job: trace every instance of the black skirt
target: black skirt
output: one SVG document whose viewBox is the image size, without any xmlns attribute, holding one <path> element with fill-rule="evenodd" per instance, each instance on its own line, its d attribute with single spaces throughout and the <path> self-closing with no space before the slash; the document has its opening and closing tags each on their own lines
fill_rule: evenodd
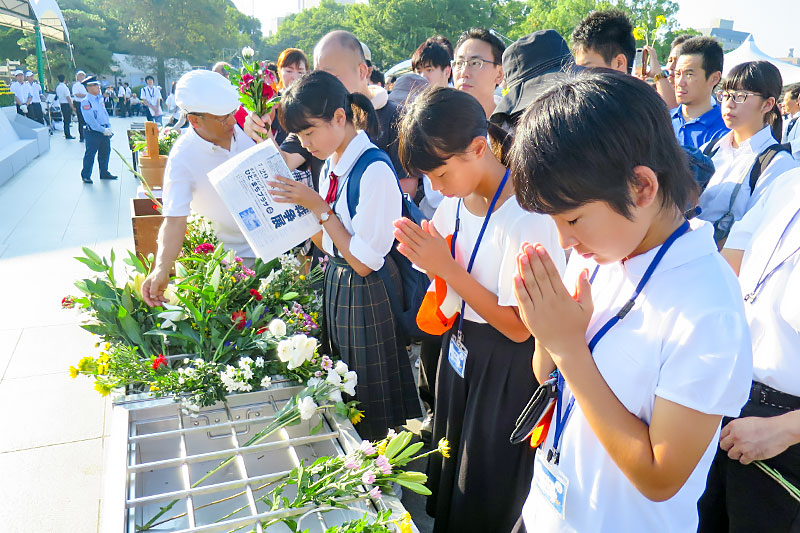
<svg viewBox="0 0 800 533">
<path fill-rule="evenodd" d="M 451 444 L 451 458 L 445 459 L 436 454 L 430 457 L 428 486 L 433 491 L 427 502 L 427 513 L 435 517 L 434 532 L 488 532 L 507 533 L 513 529 L 529 491 L 533 469 L 534 452 L 527 441 L 517 445 L 510 444 L 509 437 L 514 428 L 516 419 L 537 387 L 532 369 L 533 339 L 515 344 L 492 326 L 464 320 L 462 331 L 464 343 L 468 351 L 464 378 L 460 377 L 449 364 L 448 355 L 450 338 L 459 325 L 444 336 L 437 376 L 433 434 L 434 444 L 445 436 Z"/>
<path fill-rule="evenodd" d="M 375 271 L 362 278 L 341 258 L 331 258 L 325 272 L 324 293 L 326 336 L 331 354 L 340 358 L 358 375 L 355 398 L 360 402 L 359 409 L 364 410 L 364 419 L 355 427 L 362 437 L 369 440 L 381 439 L 386 436 L 388 429 L 405 424 L 407 419 L 420 417 L 421 411 L 407 349 L 396 334 L 396 325 L 386 288 Z M 391 258 L 387 257 L 384 267 L 400 286 L 398 268 Z"/>
</svg>

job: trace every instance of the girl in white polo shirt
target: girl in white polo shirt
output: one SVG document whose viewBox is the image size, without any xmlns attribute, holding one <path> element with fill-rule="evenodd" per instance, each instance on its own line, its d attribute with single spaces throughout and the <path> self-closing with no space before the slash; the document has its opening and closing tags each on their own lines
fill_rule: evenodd
<svg viewBox="0 0 800 533">
<path fill-rule="evenodd" d="M 528 108 L 517 129 L 510 159 L 517 193 L 522 207 L 553 216 L 564 248 L 573 248 L 563 283 L 543 247 L 524 244 L 515 283 L 521 314 L 537 341 L 533 364 L 538 381 L 555 380 L 559 396 L 547 436 L 536 455 L 530 492 L 522 513 L 528 532 L 694 532 L 697 527 L 697 507 L 715 451 L 722 415 L 736 415 L 746 400 L 752 366 L 749 336 L 736 278 L 715 248 L 712 225 L 684 219 L 683 211 L 696 187 L 671 128 L 668 113 L 656 92 L 639 80 L 616 73 L 586 71 L 549 90 Z"/>
<path fill-rule="evenodd" d="M 738 274 L 753 345 L 753 372 L 750 398 L 737 419 L 724 419 L 719 448 L 709 475 L 706 491 L 699 503 L 701 533 L 720 531 L 800 531 L 800 504 L 778 483 L 755 465 L 753 461 L 762 461 L 796 486 L 800 485 L 800 298 L 800 169 L 790 170 L 733 228 L 722 252 Z"/>
</svg>

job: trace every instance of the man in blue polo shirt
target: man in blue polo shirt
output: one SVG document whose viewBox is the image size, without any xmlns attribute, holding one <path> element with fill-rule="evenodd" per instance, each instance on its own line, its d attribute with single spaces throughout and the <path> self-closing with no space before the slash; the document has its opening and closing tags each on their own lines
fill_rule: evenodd
<svg viewBox="0 0 800 533">
<path fill-rule="evenodd" d="M 694 37 L 681 44 L 674 74 L 676 97 L 679 106 L 671 111 L 674 130 L 679 143 L 685 146 L 699 148 L 709 141 L 730 131 L 722 119 L 720 107 L 712 97 L 713 91 L 721 80 L 723 65 L 723 50 L 717 41 L 708 37 Z"/>
<path fill-rule="evenodd" d="M 81 103 L 80 110 L 85 121 L 85 151 L 81 175 L 83 183 L 93 183 L 91 177 L 94 160 L 96 155 L 100 174 L 100 180 L 116 180 L 117 176 L 110 174 L 108 168 L 110 153 L 110 139 L 113 134 L 110 124 L 109 116 L 104 104 L 104 100 L 100 88 L 100 81 L 94 76 L 89 76 L 83 82 L 88 93 Z"/>
</svg>

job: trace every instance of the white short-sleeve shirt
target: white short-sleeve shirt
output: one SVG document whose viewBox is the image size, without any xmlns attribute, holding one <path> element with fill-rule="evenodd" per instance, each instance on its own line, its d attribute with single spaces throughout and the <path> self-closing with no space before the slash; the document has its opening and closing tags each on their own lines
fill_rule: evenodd
<svg viewBox="0 0 800 533">
<path fill-rule="evenodd" d="M 156 86 L 150 87 L 146 85 L 140 90 L 140 99 L 148 103 L 155 108 L 152 116 L 160 116 L 162 113 L 160 103 L 162 97 L 160 88 Z"/>
<path fill-rule="evenodd" d="M 758 155 L 770 146 L 778 142 L 773 138 L 770 126 L 766 126 L 736 148 L 732 147 L 733 131 L 722 137 L 716 146 L 718 149 L 712 158 L 716 170 L 702 194 L 699 201 L 702 212 L 698 218 L 712 222 L 716 222 L 728 211 L 732 194 L 737 184 L 741 181 L 742 185 L 734 201 L 733 212 L 735 220 L 740 220 L 751 207 L 755 205 L 772 183 L 788 170 L 797 167 L 797 163 L 791 155 L 785 152 L 778 153 L 772 160 L 768 167 L 761 173 L 754 190 L 750 191 L 749 176 Z"/>
<path fill-rule="evenodd" d="M 750 339 L 737 279 L 715 248 L 712 225 L 694 219 L 691 231 L 678 238 L 666 253 L 627 316 L 616 324 L 596 345 L 592 356 L 606 383 L 627 410 L 649 425 L 657 396 L 701 412 L 716 415 L 738 416 L 749 395 L 752 367 Z M 697 502 L 705 488 L 708 471 L 717 448 L 719 429 L 708 445 L 706 451 L 682 488 L 668 501 L 657 503 L 644 497 L 617 466 L 596 437 L 577 401 L 564 429 L 559 468 L 569 481 L 563 521 L 533 484 L 522 513 L 529 532 L 673 532 L 687 533 L 697 531 Z M 600 267 L 592 285 L 594 311 L 586 336 L 587 342 L 629 299 L 659 247 L 626 261 Z M 565 277 L 565 285 L 572 288 L 583 268 L 593 272 L 597 263 L 572 253 Z M 552 425 L 542 449 L 549 450 L 554 443 Z M 568 382 L 564 402 L 570 397 Z"/>
<path fill-rule="evenodd" d="M 349 251 L 354 257 L 376 272 L 383 266 L 385 257 L 389 252 L 394 242 L 394 221 L 400 218 L 402 213 L 402 196 L 394 170 L 381 160 L 368 166 L 361 177 L 359 198 L 354 215 L 351 219 L 346 197 L 347 177 L 358 159 L 366 150 L 375 146 L 364 131 L 359 131 L 351 141 L 335 164 L 329 158 L 322 170 L 322 174 L 319 179 L 319 190 L 322 197 L 326 197 L 331 185 L 330 177 L 326 169 L 338 176 L 338 200 L 334 205 L 334 211 L 351 236 Z M 323 226 L 322 248 L 329 255 L 334 255 L 334 243 Z"/>
<path fill-rule="evenodd" d="M 59 104 L 70 104 L 70 90 L 64 82 L 62 82 L 57 85 L 56 89 L 56 93 L 58 100 Z"/>
<path fill-rule="evenodd" d="M 232 157 L 254 145 L 254 141 L 247 136 L 239 127 L 235 125 L 233 137 L 229 151 L 202 139 L 191 126 L 178 139 L 170 152 L 165 171 L 163 199 L 163 216 L 189 216 L 192 212 L 202 215 L 212 223 L 212 228 L 226 247 L 234 250 L 240 257 L 254 257 L 254 254 L 237 225 L 235 220 L 210 182 L 207 173 Z"/>
<path fill-rule="evenodd" d="M 800 168 L 786 173 L 786 179 L 779 182 L 768 193 L 731 231 L 726 247 L 745 250 L 739 276 L 743 297 L 747 298 L 744 305 L 750 327 L 753 346 L 753 379 L 779 390 L 800 397 L 800 253 L 796 253 L 800 246 Z M 770 275 L 758 290 L 757 285 L 766 275 Z"/>
<path fill-rule="evenodd" d="M 549 253 L 559 271 L 563 274 L 565 266 L 565 254 L 559 243 L 557 229 L 551 217 L 525 211 L 519 205 L 516 198 L 512 196 L 496 209 L 492 215 L 478 250 L 471 274 L 482 286 L 498 296 L 498 306 L 518 306 L 513 287 L 513 281 L 516 270 L 516 258 L 524 242 L 541 243 Z M 455 260 L 466 269 L 485 218 L 486 217 L 473 215 L 462 203 L 460 211 L 460 223 L 455 249 Z M 459 198 L 443 198 L 432 219 L 437 231 L 445 237 L 454 233 Z M 488 322 L 467 304 L 464 313 L 464 319 L 479 323 Z M 458 304 L 459 312 L 461 303 L 459 298 Z"/>
<path fill-rule="evenodd" d="M 73 100 L 80 102 L 89 94 L 84 84 L 77 81 L 73 83 L 72 88 Z M 85 96 L 76 96 L 79 94 L 83 94 Z"/>
</svg>

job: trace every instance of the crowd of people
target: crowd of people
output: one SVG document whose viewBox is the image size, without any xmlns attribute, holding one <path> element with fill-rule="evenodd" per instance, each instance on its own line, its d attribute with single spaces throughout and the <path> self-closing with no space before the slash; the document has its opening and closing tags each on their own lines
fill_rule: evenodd
<svg viewBox="0 0 800 533">
<path fill-rule="evenodd" d="M 423 416 L 423 438 L 450 441 L 453 455 L 430 460 L 428 509 L 436 532 L 581 531 L 793 531 L 800 526 L 800 503 L 782 483 L 800 484 L 800 306 L 794 288 L 800 288 L 800 171 L 796 166 L 800 87 L 784 88 L 778 68 L 764 60 L 737 65 L 723 78 L 723 49 L 712 37 L 682 36 L 674 41 L 664 70 L 651 46 L 646 64 L 634 71 L 636 48 L 631 21 L 620 11 L 591 12 L 572 32 L 572 47 L 554 30 L 537 31 L 508 46 L 492 30 L 468 28 L 455 43 L 434 35 L 412 52 L 412 72 L 380 85 L 367 47 L 348 31 L 331 31 L 313 49 L 313 66 L 301 49 L 286 49 L 276 64 L 282 98 L 277 110 L 260 117 L 241 108 L 235 90 L 220 71 L 192 71 L 176 82 L 173 103 L 190 124 L 171 151 L 165 174 L 163 222 L 154 269 L 142 286 L 150 305 L 160 305 L 192 211 L 210 218 L 225 244 L 248 262 L 254 254 L 209 182 L 206 172 L 264 139 L 274 140 L 293 175 L 271 181 L 273 199 L 310 210 L 321 224 L 310 255 L 324 263 L 325 348 L 359 373 L 357 396 L 366 417 L 356 428 L 365 439 L 381 438 L 408 419 Z M 403 323 L 403 290 L 415 272 L 425 272 L 432 285 L 414 310 L 419 332 Z M 415 384 L 407 346 L 421 344 L 419 378 Z M 521 430 L 530 439 L 513 445 L 509 436 Z"/>
</svg>

